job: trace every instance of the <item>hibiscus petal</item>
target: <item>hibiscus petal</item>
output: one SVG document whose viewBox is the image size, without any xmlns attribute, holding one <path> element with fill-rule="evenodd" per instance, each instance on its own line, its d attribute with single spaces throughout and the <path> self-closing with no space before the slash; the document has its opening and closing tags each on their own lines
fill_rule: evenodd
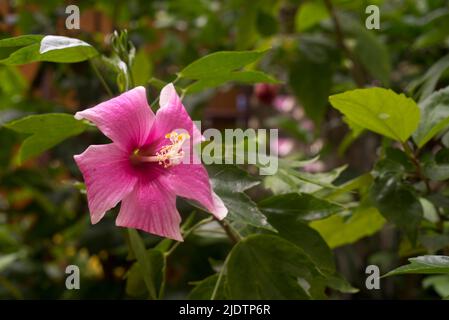
<svg viewBox="0 0 449 320">
<path fill-rule="evenodd" d="M 180 229 L 181 218 L 176 207 L 176 195 L 167 189 L 156 180 L 141 179 L 137 184 L 134 190 L 123 200 L 119 214 L 116 220 L 116 226 L 128 227 L 138 229 L 146 232 L 180 241 L 183 241 Z"/>
<path fill-rule="evenodd" d="M 152 143 L 161 146 L 167 143 L 166 134 L 171 132 L 184 130 L 188 132 L 191 138 L 191 142 L 194 144 L 200 143 L 203 138 L 200 131 L 195 125 L 183 105 L 180 98 L 176 92 L 175 87 L 170 83 L 163 88 L 161 92 L 159 101 L 160 107 L 156 113 L 156 119 L 152 128 L 148 141 L 148 143 Z"/>
<path fill-rule="evenodd" d="M 220 220 L 224 219 L 227 216 L 228 210 L 220 197 L 219 197 L 214 191 L 212 195 L 213 199 L 213 203 L 214 207 L 212 214 L 213 213 L 215 217 L 216 217 Z"/>
<path fill-rule="evenodd" d="M 86 186 L 88 203 L 92 223 L 94 224 L 101 220 L 105 213 L 107 211 L 114 207 L 132 191 L 137 182 L 137 178 L 133 172 L 130 163 L 128 153 L 118 147 L 113 143 L 105 145 L 90 145 L 81 155 L 75 155 L 74 158 L 83 175 Z"/>
<path fill-rule="evenodd" d="M 129 151 L 130 149 L 142 146 L 147 139 L 153 122 L 155 117 L 147 101 L 145 88 L 141 86 L 125 92 L 119 96 L 99 104 L 97 106 L 75 113 L 75 119 L 86 119 L 92 122 L 108 137 L 122 148 Z"/>
<path fill-rule="evenodd" d="M 163 183 L 175 193 L 182 197 L 196 201 L 200 204 L 220 220 L 224 218 L 228 212 L 222 201 L 212 190 L 207 172 L 203 165 L 197 164 L 180 164 L 169 169 L 167 174 L 161 177 Z"/>
</svg>

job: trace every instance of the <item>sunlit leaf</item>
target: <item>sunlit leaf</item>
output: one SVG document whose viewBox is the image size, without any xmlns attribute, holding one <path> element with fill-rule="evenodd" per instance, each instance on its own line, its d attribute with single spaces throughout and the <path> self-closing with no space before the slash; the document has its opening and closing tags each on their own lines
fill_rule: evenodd
<svg viewBox="0 0 449 320">
<path fill-rule="evenodd" d="M 61 36 L 55 36 L 51 35 L 45 36 L 34 36 L 25 36 L 16 38 L 4 39 L 3 46 L 11 46 L 16 45 L 22 47 L 13 52 L 6 58 L 0 60 L 0 63 L 11 65 L 19 65 L 39 61 L 45 61 L 63 63 L 72 63 L 84 61 L 94 57 L 98 55 L 97 50 L 87 43 L 78 39 Z"/>
<path fill-rule="evenodd" d="M 393 91 L 381 88 L 370 88 L 368 89 L 358 89 L 339 94 L 334 95 L 329 98 L 332 105 L 341 112 L 352 122 L 359 126 L 375 132 L 395 140 L 405 142 L 418 126 L 420 118 L 420 111 L 415 102 L 411 99 L 406 97 L 402 94 L 397 94 Z"/>
<path fill-rule="evenodd" d="M 310 226 L 317 230 L 331 248 L 335 248 L 344 245 L 353 243 L 362 238 L 373 234 L 380 230 L 385 223 L 385 220 L 376 208 L 362 208 L 354 212 L 351 217 L 345 219 L 345 217 L 339 214 L 331 216 L 325 219 L 311 222 Z"/>
</svg>

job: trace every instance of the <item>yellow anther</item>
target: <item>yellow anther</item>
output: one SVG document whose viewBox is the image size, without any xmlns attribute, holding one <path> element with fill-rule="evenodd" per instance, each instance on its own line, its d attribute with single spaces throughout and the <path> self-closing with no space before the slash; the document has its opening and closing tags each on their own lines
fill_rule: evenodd
<svg viewBox="0 0 449 320">
<path fill-rule="evenodd" d="M 178 134 L 178 133 L 174 131 L 165 135 L 166 138 L 170 139 L 171 144 L 165 146 L 160 149 L 156 154 L 157 159 L 159 164 L 164 166 L 165 169 L 171 166 L 179 164 L 182 160 L 184 156 L 184 151 L 181 149 L 184 142 L 185 141 L 190 138 L 189 134 L 183 133 Z"/>
<path fill-rule="evenodd" d="M 186 133 L 178 133 L 174 131 L 166 134 L 164 138 L 170 139 L 170 143 L 162 147 L 155 155 L 151 156 L 139 156 L 138 154 L 139 150 L 138 149 L 134 152 L 134 156 L 138 161 L 145 162 L 156 162 L 160 165 L 162 165 L 166 168 L 176 165 L 181 163 L 184 157 L 184 152 L 182 148 L 183 143 L 190 138 L 190 135 Z"/>
</svg>

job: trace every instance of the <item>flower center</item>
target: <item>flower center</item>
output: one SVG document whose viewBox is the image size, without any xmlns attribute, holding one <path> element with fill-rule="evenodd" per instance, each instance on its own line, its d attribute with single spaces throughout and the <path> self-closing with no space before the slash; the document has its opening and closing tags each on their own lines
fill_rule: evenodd
<svg viewBox="0 0 449 320">
<path fill-rule="evenodd" d="M 139 154 L 139 149 L 134 150 L 132 157 L 132 160 L 136 160 L 139 162 L 146 162 L 157 163 L 165 168 L 180 164 L 184 156 L 184 152 L 182 148 L 183 143 L 190 138 L 190 135 L 186 133 L 178 133 L 173 131 L 165 135 L 165 138 L 170 139 L 170 143 L 162 147 L 155 155 L 145 156 Z"/>
</svg>

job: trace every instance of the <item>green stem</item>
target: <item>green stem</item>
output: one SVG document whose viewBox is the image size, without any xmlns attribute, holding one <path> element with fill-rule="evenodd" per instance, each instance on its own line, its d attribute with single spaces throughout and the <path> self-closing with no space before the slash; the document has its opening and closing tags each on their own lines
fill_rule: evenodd
<svg viewBox="0 0 449 320">
<path fill-rule="evenodd" d="M 241 235 L 236 232 L 234 232 L 231 226 L 224 221 L 223 220 L 219 220 L 216 218 L 214 218 L 220 225 L 223 229 L 231 241 L 235 244 L 242 240 Z"/>
<path fill-rule="evenodd" d="M 179 74 L 178 73 L 176 77 L 172 82 L 172 84 L 175 85 L 180 79 L 181 78 Z"/>
<path fill-rule="evenodd" d="M 225 268 L 226 268 L 230 255 L 229 253 L 225 260 L 222 268 L 219 273 L 218 278 L 211 296 L 210 300 L 215 300 L 217 295 L 218 290 L 222 280 Z"/>
<path fill-rule="evenodd" d="M 91 66 L 94 71 L 94 72 L 102 84 L 104 88 L 107 92 L 110 97 L 113 97 L 113 93 L 111 89 L 109 87 L 103 76 L 101 74 L 95 64 L 92 60 L 89 60 L 89 62 Z"/>
<path fill-rule="evenodd" d="M 153 108 L 153 105 L 157 104 L 159 100 L 159 95 L 152 103 L 151 101 L 150 107 Z"/>
</svg>

